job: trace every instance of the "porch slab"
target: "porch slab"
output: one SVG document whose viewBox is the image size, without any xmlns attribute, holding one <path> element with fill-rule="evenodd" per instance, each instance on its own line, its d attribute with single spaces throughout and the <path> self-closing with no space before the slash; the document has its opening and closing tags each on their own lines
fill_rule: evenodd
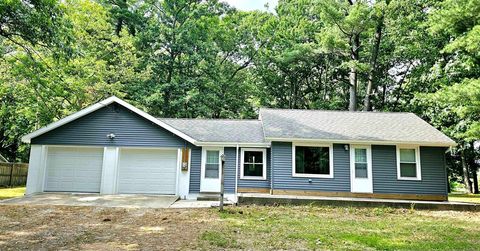
<svg viewBox="0 0 480 251">
<path fill-rule="evenodd" d="M 461 202 L 452 202 L 446 201 L 442 202 L 438 201 L 401 200 L 387 199 L 365 198 L 339 197 L 308 196 L 292 195 L 277 195 L 253 193 L 241 193 L 238 197 L 238 204 L 241 205 L 249 204 L 266 205 L 320 205 L 339 206 L 378 207 L 388 207 L 414 209 L 427 210 L 443 210 L 466 211 L 480 211 L 480 204 Z"/>
</svg>

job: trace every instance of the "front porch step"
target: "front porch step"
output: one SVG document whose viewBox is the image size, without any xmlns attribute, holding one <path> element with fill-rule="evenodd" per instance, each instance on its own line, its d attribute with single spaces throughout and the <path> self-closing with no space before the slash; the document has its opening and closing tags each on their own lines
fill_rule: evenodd
<svg viewBox="0 0 480 251">
<path fill-rule="evenodd" d="M 197 200 L 200 201 L 219 201 L 220 195 L 220 193 L 210 192 L 202 192 L 204 193 L 200 193 L 197 197 Z M 224 197 L 224 201 L 226 201 L 225 199 Z"/>
</svg>

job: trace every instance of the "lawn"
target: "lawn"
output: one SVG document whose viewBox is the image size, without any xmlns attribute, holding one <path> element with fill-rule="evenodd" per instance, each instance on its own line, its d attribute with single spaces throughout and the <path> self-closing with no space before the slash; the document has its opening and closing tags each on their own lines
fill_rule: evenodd
<svg viewBox="0 0 480 251">
<path fill-rule="evenodd" d="M 448 199 L 450 200 L 448 201 L 465 202 L 476 203 L 480 203 L 480 194 L 449 194 Z"/>
<path fill-rule="evenodd" d="M 0 188 L 0 200 L 23 196 L 25 192 L 25 187 L 18 187 L 14 188 Z"/>
<path fill-rule="evenodd" d="M 390 250 L 461 249 L 474 250 L 480 246 L 480 212 L 424 211 L 384 208 L 360 208 L 297 206 L 264 207 L 254 206 L 229 207 L 225 212 L 221 213 L 214 209 L 134 209 L 54 206 L 25 206 L 5 205 L 0 207 L 0 250 L 17 249 L 87 249 L 108 250 L 127 249 L 131 250 L 172 249 L 187 249 L 220 250 L 229 249 L 264 250 L 293 249 L 352 249 L 356 250 L 375 249 Z"/>
</svg>

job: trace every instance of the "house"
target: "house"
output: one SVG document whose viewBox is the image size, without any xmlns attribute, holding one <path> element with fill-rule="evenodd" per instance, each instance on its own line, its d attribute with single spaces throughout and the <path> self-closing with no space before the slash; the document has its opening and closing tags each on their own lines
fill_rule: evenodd
<svg viewBox="0 0 480 251">
<path fill-rule="evenodd" d="M 0 163 L 5 162 L 5 163 L 9 161 L 8 160 L 0 154 Z"/>
<path fill-rule="evenodd" d="M 456 143 L 412 113 L 351 112 L 337 111 L 271 109 L 260 109 L 258 120 L 190 119 L 178 119 L 156 118 L 115 97 L 111 97 L 22 137 L 23 141 L 31 144 L 30 163 L 27 185 L 27 194 L 42 192 L 88 192 L 104 194 L 170 194 L 192 199 L 200 195 L 220 192 L 221 160 L 224 156 L 224 185 L 226 196 L 235 199 L 239 193 L 302 194 L 310 195 L 437 200 L 447 200 L 447 178 L 445 164 L 445 150 Z"/>
</svg>

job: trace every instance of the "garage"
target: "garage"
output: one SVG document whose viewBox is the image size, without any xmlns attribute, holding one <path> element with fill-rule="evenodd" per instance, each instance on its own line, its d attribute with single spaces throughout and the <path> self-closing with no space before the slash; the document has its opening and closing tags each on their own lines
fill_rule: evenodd
<svg viewBox="0 0 480 251">
<path fill-rule="evenodd" d="M 48 147 L 45 183 L 44 191 L 59 192 L 93 192 L 97 193 L 100 192 L 101 177 L 103 160 L 103 148 L 75 147 Z"/>
<path fill-rule="evenodd" d="M 118 168 L 118 193 L 149 194 L 175 194 L 176 190 L 177 151 L 176 149 L 144 149 L 122 148 L 120 152 Z"/>
</svg>

